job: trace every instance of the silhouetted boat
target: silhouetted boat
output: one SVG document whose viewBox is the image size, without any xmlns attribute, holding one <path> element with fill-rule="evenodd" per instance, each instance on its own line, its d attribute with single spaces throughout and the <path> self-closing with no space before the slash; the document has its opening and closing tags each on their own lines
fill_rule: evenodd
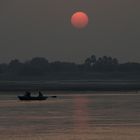
<svg viewBox="0 0 140 140">
<path fill-rule="evenodd" d="M 45 100 L 49 97 L 45 96 L 39 97 L 40 96 L 34 97 L 36 96 L 29 96 L 31 97 L 25 96 L 18 96 L 19 100 L 23 100 L 27 101 L 32 100 Z"/>
</svg>

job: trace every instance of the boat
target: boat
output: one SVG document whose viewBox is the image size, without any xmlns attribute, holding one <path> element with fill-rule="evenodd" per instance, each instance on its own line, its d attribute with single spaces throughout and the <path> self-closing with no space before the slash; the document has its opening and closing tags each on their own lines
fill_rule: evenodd
<svg viewBox="0 0 140 140">
<path fill-rule="evenodd" d="M 40 100 L 45 100 L 49 97 L 45 96 L 40 96 L 42 97 L 38 96 L 18 96 L 19 100 L 26 101 L 37 100 L 35 101 Z"/>
</svg>

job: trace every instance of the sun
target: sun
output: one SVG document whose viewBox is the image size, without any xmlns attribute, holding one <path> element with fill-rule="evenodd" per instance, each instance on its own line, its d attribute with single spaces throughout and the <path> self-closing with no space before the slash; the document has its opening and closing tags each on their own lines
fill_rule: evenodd
<svg viewBox="0 0 140 140">
<path fill-rule="evenodd" d="M 89 21 L 88 15 L 84 12 L 80 11 L 76 12 L 71 16 L 71 23 L 74 27 L 79 29 L 84 28 L 88 25 Z"/>
</svg>

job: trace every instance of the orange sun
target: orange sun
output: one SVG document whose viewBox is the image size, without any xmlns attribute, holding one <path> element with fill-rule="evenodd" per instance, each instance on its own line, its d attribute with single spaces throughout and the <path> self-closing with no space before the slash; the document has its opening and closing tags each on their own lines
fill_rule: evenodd
<svg viewBox="0 0 140 140">
<path fill-rule="evenodd" d="M 86 27 L 88 25 L 89 19 L 87 14 L 83 12 L 79 11 L 79 12 L 74 13 L 71 18 L 71 24 L 75 27 L 80 29 Z"/>
</svg>

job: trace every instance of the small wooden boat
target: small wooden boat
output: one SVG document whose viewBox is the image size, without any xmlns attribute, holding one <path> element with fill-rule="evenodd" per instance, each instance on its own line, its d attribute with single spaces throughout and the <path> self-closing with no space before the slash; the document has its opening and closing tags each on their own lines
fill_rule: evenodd
<svg viewBox="0 0 140 140">
<path fill-rule="evenodd" d="M 45 100 L 49 97 L 45 96 L 40 96 L 42 97 L 38 96 L 37 97 L 35 96 L 18 96 L 19 100 L 26 101 L 37 100 L 35 101 L 40 100 Z"/>
</svg>

